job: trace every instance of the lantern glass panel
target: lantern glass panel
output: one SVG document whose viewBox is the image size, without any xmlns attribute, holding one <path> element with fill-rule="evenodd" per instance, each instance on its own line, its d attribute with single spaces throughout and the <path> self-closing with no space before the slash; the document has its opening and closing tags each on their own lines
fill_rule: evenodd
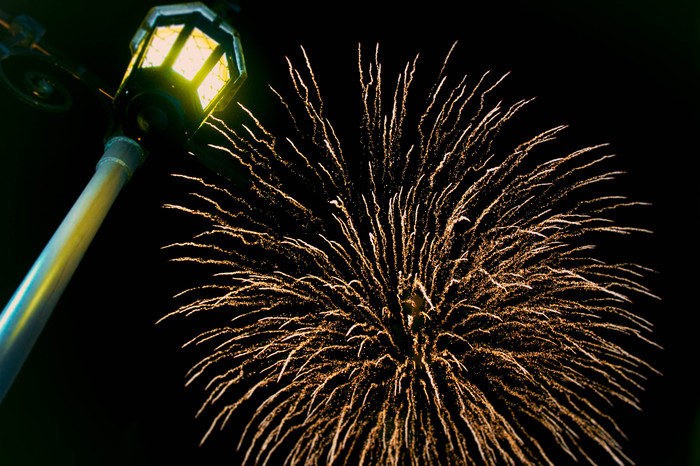
<svg viewBox="0 0 700 466">
<path fill-rule="evenodd" d="M 195 28 L 188 38 L 173 64 L 173 70 L 187 79 L 191 81 L 201 69 L 213 51 L 219 44 L 199 29 Z"/>
<path fill-rule="evenodd" d="M 226 54 L 221 56 L 221 57 L 204 79 L 197 90 L 199 99 L 203 110 L 207 108 L 225 86 L 230 79 L 230 74 Z"/>
<path fill-rule="evenodd" d="M 154 31 L 150 43 L 146 51 L 141 67 L 145 68 L 156 67 L 160 66 L 164 62 L 184 25 L 171 25 L 158 27 Z"/>
</svg>

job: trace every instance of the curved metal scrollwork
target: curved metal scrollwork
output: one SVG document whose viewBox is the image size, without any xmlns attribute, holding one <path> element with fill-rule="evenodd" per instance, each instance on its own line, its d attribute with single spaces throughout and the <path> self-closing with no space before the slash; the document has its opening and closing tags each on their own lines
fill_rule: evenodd
<svg viewBox="0 0 700 466">
<path fill-rule="evenodd" d="M 49 51 L 45 45 L 40 42 L 44 34 L 44 28 L 34 19 L 25 15 L 18 15 L 13 18 L 0 11 L 0 83 L 15 96 L 25 103 L 38 109 L 49 112 L 66 112 L 72 108 L 77 93 L 82 94 L 86 91 L 99 101 L 108 118 L 110 129 L 114 128 L 114 120 L 110 94 L 105 92 L 94 77 L 88 77 L 85 69 L 72 63 L 67 59 Z"/>
<path fill-rule="evenodd" d="M 71 108 L 73 101 L 72 95 L 66 82 L 71 79 L 71 75 L 54 60 L 38 52 L 20 49 L 13 52 L 0 60 L 0 82 L 17 97 L 24 102 L 45 111 L 56 112 L 65 112 Z"/>
</svg>

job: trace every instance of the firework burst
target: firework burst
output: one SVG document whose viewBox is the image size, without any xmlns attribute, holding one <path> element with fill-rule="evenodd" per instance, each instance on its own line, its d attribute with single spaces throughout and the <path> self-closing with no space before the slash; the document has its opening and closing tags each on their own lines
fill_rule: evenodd
<svg viewBox="0 0 700 466">
<path fill-rule="evenodd" d="M 617 463 L 630 462 L 618 441 L 622 434 L 606 411 L 613 402 L 634 405 L 648 365 L 619 345 L 621 341 L 648 341 L 649 324 L 629 311 L 629 294 L 650 293 L 638 283 L 642 269 L 632 264 L 607 263 L 592 254 L 600 234 L 627 234 L 637 229 L 619 226 L 609 218 L 616 209 L 636 204 L 617 196 L 601 195 L 599 187 L 618 173 L 602 169 L 608 156 L 597 146 L 538 162 L 533 154 L 563 128 L 553 128 L 505 152 L 497 135 L 526 101 L 504 108 L 486 103 L 497 84 L 486 75 L 472 85 L 465 76 L 456 86 L 448 86 L 444 66 L 420 113 L 408 112 L 409 91 L 416 72 L 416 60 L 406 65 L 386 99 L 377 54 L 368 63 L 359 55 L 362 114 L 359 137 L 344 146 L 328 118 L 307 54 L 304 68 L 288 67 L 295 92 L 290 100 L 275 92 L 297 128 L 284 138 L 267 131 L 246 109 L 252 123 L 235 132 L 219 120 L 213 123 L 227 142 L 213 147 L 228 154 L 249 171 L 250 189 L 244 197 L 200 179 L 182 176 L 200 185 L 189 206 L 168 206 L 203 219 L 205 230 L 191 241 L 172 245 L 186 252 L 177 259 L 215 268 L 210 282 L 182 293 L 186 303 L 171 315 L 206 315 L 220 323 L 189 342 L 206 348 L 205 357 L 190 371 L 189 382 L 204 379 L 208 395 L 200 412 L 214 412 L 206 437 L 242 412 L 249 412 L 238 446 L 248 463 L 278 462 L 316 464 L 553 463 L 557 455 L 591 459 L 589 451 L 598 447 Z"/>
</svg>

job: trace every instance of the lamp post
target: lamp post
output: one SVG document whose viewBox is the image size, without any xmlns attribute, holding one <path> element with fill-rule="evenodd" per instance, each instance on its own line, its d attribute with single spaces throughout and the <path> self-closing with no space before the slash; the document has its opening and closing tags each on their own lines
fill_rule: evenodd
<svg viewBox="0 0 700 466">
<path fill-rule="evenodd" d="M 183 145 L 197 130 L 211 113 L 226 106 L 246 78 L 246 70 L 238 34 L 221 16 L 203 4 L 197 2 L 155 7 L 147 15 L 131 41 L 132 59 L 114 99 L 114 111 L 118 124 L 117 130 L 106 141 L 104 153 L 97 165 L 95 173 L 0 315 L 0 402 L 6 394 L 117 195 L 146 157 L 147 149 L 159 145 Z"/>
</svg>

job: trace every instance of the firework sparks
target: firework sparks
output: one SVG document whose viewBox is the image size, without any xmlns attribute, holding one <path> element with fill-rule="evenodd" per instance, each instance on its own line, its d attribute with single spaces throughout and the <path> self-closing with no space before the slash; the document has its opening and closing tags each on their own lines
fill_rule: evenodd
<svg viewBox="0 0 700 466">
<path fill-rule="evenodd" d="M 622 435 L 605 408 L 615 401 L 637 406 L 636 393 L 650 366 L 618 344 L 631 339 L 647 340 L 650 324 L 627 310 L 630 294 L 650 294 L 638 281 L 643 270 L 635 265 L 604 262 L 592 254 L 599 233 L 626 234 L 636 229 L 616 225 L 608 214 L 634 204 L 621 197 L 598 194 L 600 185 L 618 173 L 603 170 L 607 157 L 598 146 L 532 164 L 533 152 L 563 129 L 555 127 L 504 153 L 496 135 L 527 101 L 504 108 L 487 106 L 487 98 L 496 86 L 486 75 L 474 86 L 466 78 L 449 89 L 444 66 L 422 112 L 413 120 L 408 110 L 409 92 L 417 68 L 415 59 L 398 76 L 390 100 L 383 95 L 382 71 L 376 54 L 367 64 L 359 54 L 362 113 L 360 145 L 343 146 L 325 111 L 316 79 L 305 53 L 306 65 L 301 71 L 288 64 L 296 95 L 290 100 L 276 93 L 297 127 L 290 137 L 277 138 L 248 112 L 252 123 L 235 132 L 219 120 L 213 124 L 227 140 L 216 148 L 229 154 L 250 171 L 251 189 L 245 198 L 199 179 L 184 177 L 201 185 L 190 206 L 168 206 L 203 219 L 207 229 L 191 241 L 172 245 L 186 251 L 179 259 L 214 266 L 213 282 L 182 293 L 190 299 L 172 315 L 213 314 L 223 323 L 189 342 L 209 348 L 204 358 L 190 371 L 188 383 L 203 378 L 209 395 L 200 411 L 216 413 L 204 439 L 246 406 L 253 408 L 238 445 L 248 463 L 262 463 L 283 456 L 287 463 L 431 464 L 436 463 L 552 463 L 557 454 L 589 459 L 589 448 L 596 445 L 618 464 L 629 462 L 617 438 Z"/>
</svg>

